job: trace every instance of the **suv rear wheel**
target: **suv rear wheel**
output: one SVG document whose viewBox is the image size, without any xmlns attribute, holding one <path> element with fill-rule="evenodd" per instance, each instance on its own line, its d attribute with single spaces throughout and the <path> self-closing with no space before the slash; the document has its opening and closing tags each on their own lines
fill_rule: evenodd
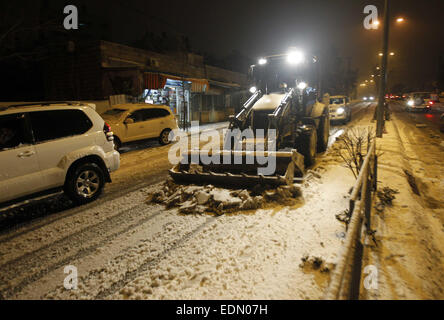
<svg viewBox="0 0 444 320">
<path fill-rule="evenodd" d="M 75 168 L 71 174 L 67 178 L 65 185 L 65 191 L 72 201 L 78 204 L 83 204 L 91 202 L 95 200 L 99 197 L 102 192 L 104 185 L 104 174 L 101 168 L 97 164 L 93 163 L 84 163 Z"/>
<path fill-rule="evenodd" d="M 169 135 L 171 131 L 170 129 L 166 129 L 164 130 L 163 130 L 159 138 L 159 141 L 161 145 L 166 145 L 170 143 L 169 136 Z"/>
</svg>

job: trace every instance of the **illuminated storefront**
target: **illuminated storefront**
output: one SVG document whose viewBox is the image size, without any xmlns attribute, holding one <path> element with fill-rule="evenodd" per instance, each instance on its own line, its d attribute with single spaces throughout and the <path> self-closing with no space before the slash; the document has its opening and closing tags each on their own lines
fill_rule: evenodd
<svg viewBox="0 0 444 320">
<path fill-rule="evenodd" d="M 208 80 L 204 79 L 197 79 L 181 77 L 160 73 L 152 73 L 146 72 L 144 75 L 144 84 L 143 99 L 146 103 L 164 105 L 169 106 L 179 121 L 180 127 L 185 128 L 189 127 L 191 123 L 192 117 L 191 94 L 195 93 L 205 93 L 209 87 Z"/>
</svg>

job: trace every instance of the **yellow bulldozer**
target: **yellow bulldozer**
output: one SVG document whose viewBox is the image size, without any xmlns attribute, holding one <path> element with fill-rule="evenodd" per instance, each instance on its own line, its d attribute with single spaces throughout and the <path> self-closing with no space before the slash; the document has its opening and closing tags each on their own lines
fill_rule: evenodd
<svg viewBox="0 0 444 320">
<path fill-rule="evenodd" d="M 261 58 L 258 63 L 250 68 L 249 76 L 252 86 L 250 90 L 252 95 L 245 103 L 238 114 L 230 117 L 230 122 L 221 151 L 191 150 L 184 153 L 181 162 L 169 171 L 175 182 L 188 183 L 226 185 L 237 187 L 243 187 L 255 185 L 265 185 L 276 186 L 300 182 L 306 168 L 314 164 L 317 153 L 326 151 L 328 145 L 330 126 L 329 110 L 327 105 L 320 103 L 321 94 L 318 87 L 319 65 L 316 57 L 307 58 L 300 52 L 293 50 L 285 54 L 273 55 Z"/>
</svg>

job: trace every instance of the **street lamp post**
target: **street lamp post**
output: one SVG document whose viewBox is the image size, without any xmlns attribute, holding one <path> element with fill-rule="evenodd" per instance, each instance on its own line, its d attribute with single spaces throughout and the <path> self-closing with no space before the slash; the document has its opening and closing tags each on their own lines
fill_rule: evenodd
<svg viewBox="0 0 444 320">
<path fill-rule="evenodd" d="M 383 134 L 384 124 L 384 110 L 385 94 L 387 82 L 387 75 L 388 53 L 389 25 L 389 0 L 385 0 L 384 20 L 383 43 L 382 50 L 381 75 L 381 79 L 379 87 L 379 98 L 377 108 L 377 121 L 376 136 L 381 138 Z"/>
</svg>

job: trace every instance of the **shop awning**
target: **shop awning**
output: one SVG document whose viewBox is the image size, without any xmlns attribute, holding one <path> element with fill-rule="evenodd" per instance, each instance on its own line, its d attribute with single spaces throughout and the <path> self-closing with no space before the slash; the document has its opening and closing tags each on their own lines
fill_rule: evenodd
<svg viewBox="0 0 444 320">
<path fill-rule="evenodd" d="M 186 80 L 190 81 L 192 83 L 191 90 L 192 92 L 197 93 L 201 93 L 206 92 L 209 88 L 209 81 L 206 79 L 197 79 L 191 78 Z"/>
<path fill-rule="evenodd" d="M 199 93 L 206 92 L 209 88 L 209 81 L 206 79 L 188 78 L 160 73 L 156 73 L 144 72 L 144 85 L 145 89 L 160 89 L 164 88 L 167 83 L 167 80 L 182 81 L 191 82 L 191 91 L 195 93 Z"/>
</svg>

